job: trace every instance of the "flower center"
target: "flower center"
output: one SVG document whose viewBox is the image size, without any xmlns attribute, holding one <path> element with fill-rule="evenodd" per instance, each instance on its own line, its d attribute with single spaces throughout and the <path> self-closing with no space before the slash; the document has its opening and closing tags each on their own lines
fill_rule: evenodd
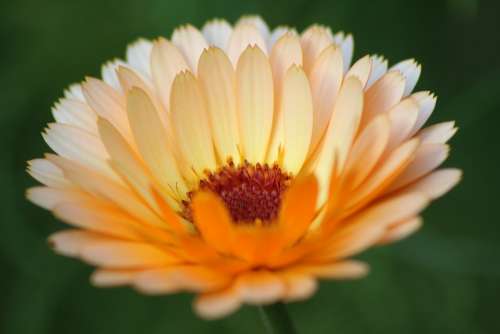
<svg viewBox="0 0 500 334">
<path fill-rule="evenodd" d="M 213 192 L 219 196 L 225 204 L 233 220 L 239 223 L 252 223 L 258 219 L 265 223 L 271 221 L 277 217 L 281 203 L 282 197 L 284 192 L 290 184 L 292 176 L 282 171 L 278 165 L 259 164 L 253 165 L 246 162 L 236 167 L 231 161 L 228 165 L 224 166 L 214 173 L 207 173 L 207 177 L 200 181 L 198 190 L 208 190 Z M 183 202 L 184 205 L 183 216 L 192 222 L 192 215 L 190 203 L 192 201 L 188 200 Z M 188 195 L 190 200 L 196 191 L 191 191 Z"/>
</svg>

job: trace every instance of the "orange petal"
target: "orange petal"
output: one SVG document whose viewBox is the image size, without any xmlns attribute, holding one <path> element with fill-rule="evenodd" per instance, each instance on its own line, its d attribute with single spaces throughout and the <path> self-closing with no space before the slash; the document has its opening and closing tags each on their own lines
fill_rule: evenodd
<svg viewBox="0 0 500 334">
<path fill-rule="evenodd" d="M 311 174 L 303 178 L 297 179 L 287 191 L 284 196 L 280 214 L 280 230 L 281 228 L 283 246 L 290 246 L 303 236 L 313 220 L 316 210 L 316 202 L 318 190 L 318 184 L 315 175 Z"/>
<path fill-rule="evenodd" d="M 215 194 L 208 192 L 197 192 L 193 198 L 192 203 L 195 224 L 200 231 L 205 241 L 221 253 L 230 253 L 233 248 L 234 233 L 231 218 L 226 208 L 220 199 Z"/>
</svg>

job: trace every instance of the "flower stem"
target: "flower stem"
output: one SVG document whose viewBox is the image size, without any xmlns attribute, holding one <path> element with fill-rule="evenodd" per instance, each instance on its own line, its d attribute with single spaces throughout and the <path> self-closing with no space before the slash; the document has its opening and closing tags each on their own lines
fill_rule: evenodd
<svg viewBox="0 0 500 334">
<path fill-rule="evenodd" d="M 285 305 L 282 303 L 275 303 L 275 304 L 264 306 L 259 306 L 259 312 L 264 326 L 268 334 L 295 334 L 297 333 L 294 327 Z"/>
</svg>

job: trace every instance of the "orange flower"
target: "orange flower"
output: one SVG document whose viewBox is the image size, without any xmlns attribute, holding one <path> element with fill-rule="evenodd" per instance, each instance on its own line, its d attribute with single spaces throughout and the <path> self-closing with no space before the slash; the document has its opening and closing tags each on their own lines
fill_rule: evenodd
<svg viewBox="0 0 500 334">
<path fill-rule="evenodd" d="M 388 69 L 386 60 L 378 56 L 365 56 L 350 66 L 353 47 L 352 35 L 332 34 L 329 28 L 314 25 L 300 35 L 293 29 L 280 27 L 271 32 L 259 17 L 244 17 L 233 27 L 221 19 L 208 22 L 201 32 L 189 25 L 176 29 L 170 41 L 162 38 L 150 42 L 142 39 L 128 47 L 126 61 L 116 60 L 103 66 L 102 80 L 91 78 L 71 87 L 53 109 L 55 123 L 49 124 L 43 136 L 54 153 L 29 162 L 29 173 L 44 185 L 28 189 L 28 198 L 75 228 L 53 234 L 49 239 L 56 252 L 81 259 L 98 267 L 91 280 L 97 286 L 130 285 L 147 294 L 165 294 L 188 290 L 198 294 L 193 307 L 199 315 L 208 318 L 224 316 L 244 304 L 262 304 L 308 298 L 316 291 L 318 279 L 350 279 L 366 275 L 367 265 L 348 258 L 372 246 L 399 240 L 421 227 L 419 214 L 430 201 L 444 194 L 461 179 L 459 169 L 436 169 L 446 158 L 449 150 L 446 143 L 456 131 L 453 121 L 422 128 L 435 106 L 435 97 L 427 91 L 412 93 L 421 69 L 413 60 L 403 61 Z"/>
</svg>

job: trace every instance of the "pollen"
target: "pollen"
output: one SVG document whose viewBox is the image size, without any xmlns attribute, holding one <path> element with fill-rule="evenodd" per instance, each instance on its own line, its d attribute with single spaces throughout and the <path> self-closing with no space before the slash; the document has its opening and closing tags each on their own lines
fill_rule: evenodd
<svg viewBox="0 0 500 334">
<path fill-rule="evenodd" d="M 267 164 L 250 164 L 246 162 L 238 166 L 231 162 L 227 165 L 214 172 L 208 172 L 207 177 L 199 182 L 198 190 L 192 191 L 188 194 L 190 200 L 197 191 L 204 190 L 212 191 L 220 197 L 226 206 L 233 220 L 237 223 L 252 223 L 258 220 L 264 223 L 271 223 L 278 215 L 281 204 L 284 191 L 287 189 L 292 179 L 291 174 L 285 172 L 276 164 L 271 166 Z M 192 221 L 192 212 L 189 199 L 183 202 L 184 207 L 183 216 L 187 219 Z"/>
</svg>

